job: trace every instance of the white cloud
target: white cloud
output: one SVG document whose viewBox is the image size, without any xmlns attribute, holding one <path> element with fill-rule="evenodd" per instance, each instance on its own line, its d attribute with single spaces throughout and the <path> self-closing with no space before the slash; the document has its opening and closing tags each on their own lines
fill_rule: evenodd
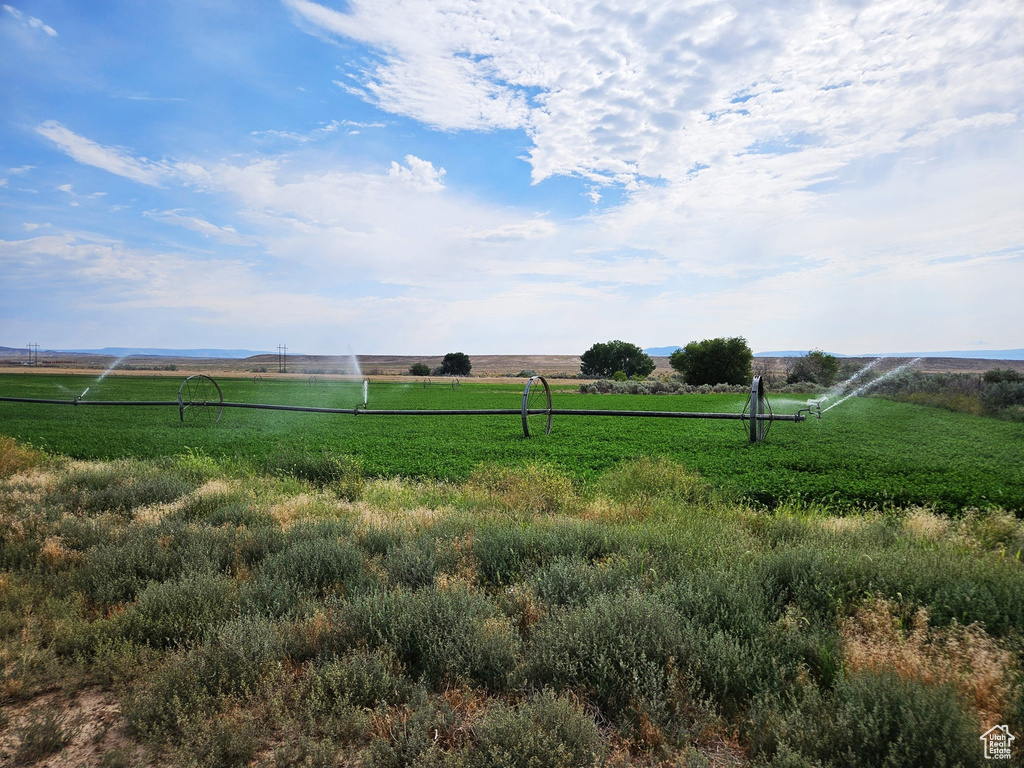
<svg viewBox="0 0 1024 768">
<path fill-rule="evenodd" d="M 4 4 L 2 7 L 6 12 L 19 21 L 27 25 L 29 28 L 42 31 L 50 37 L 55 37 L 59 35 L 54 29 L 37 18 L 26 15 L 10 5 Z"/>
<path fill-rule="evenodd" d="M 435 191 L 444 189 L 443 177 L 447 174 L 444 168 L 436 169 L 430 161 L 423 160 L 410 154 L 405 156 L 405 165 L 403 166 L 393 160 L 389 172 L 389 178 L 400 180 L 422 190 Z"/>
<path fill-rule="evenodd" d="M 835 1 L 798 9 L 776 2 L 678 4 L 666 0 L 639 8 L 630 0 L 570 5 L 538 0 L 510 4 L 496 0 L 455 0 L 441 5 L 430 0 L 351 0 L 343 13 L 306 0 L 284 0 L 303 22 L 321 34 L 362 41 L 380 53 L 378 62 L 351 73 L 345 87 L 384 109 L 447 130 L 522 127 L 535 143 L 529 155 L 535 181 L 559 174 L 576 174 L 595 182 L 633 185 L 647 177 L 662 178 L 686 198 L 730 200 L 737 191 L 753 202 L 791 195 L 853 163 L 936 142 L 979 125 L 1018 122 L 1024 71 L 1017 1 L 991 0 L 955 6 L 924 0 L 886 0 L 863 7 Z M 693 168 L 708 168 L 693 179 Z"/>
<path fill-rule="evenodd" d="M 381 128 L 386 126 L 382 123 L 362 123 L 345 120 L 333 120 L 307 132 L 303 133 L 292 131 L 283 131 L 271 129 L 251 132 L 251 136 L 284 139 L 302 144 L 309 142 L 323 139 L 339 131 L 342 126 L 354 126 L 372 128 Z M 348 135 L 359 134 L 359 130 L 347 131 Z"/>
<path fill-rule="evenodd" d="M 41 124 L 35 129 L 37 133 L 51 141 L 74 160 L 150 186 L 159 186 L 161 181 L 167 174 L 169 169 L 164 163 L 151 161 L 145 158 L 137 158 L 118 148 L 106 147 L 75 133 L 56 121 L 50 120 Z"/>
<path fill-rule="evenodd" d="M 199 233 L 207 237 L 212 237 L 226 244 L 243 245 L 251 244 L 250 239 L 243 237 L 233 226 L 218 226 L 207 221 L 200 217 L 180 209 L 178 210 L 156 211 L 144 211 L 143 215 L 154 220 L 179 226 Z"/>
</svg>

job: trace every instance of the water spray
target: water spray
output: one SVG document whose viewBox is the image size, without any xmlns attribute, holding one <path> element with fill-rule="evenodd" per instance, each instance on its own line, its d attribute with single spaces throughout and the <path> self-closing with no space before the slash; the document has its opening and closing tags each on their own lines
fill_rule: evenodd
<svg viewBox="0 0 1024 768">
<path fill-rule="evenodd" d="M 902 372 L 918 362 L 923 358 L 918 357 L 885 373 L 877 378 L 858 387 L 827 407 L 821 412 L 826 412 L 849 399 L 870 389 L 880 383 Z"/>
</svg>

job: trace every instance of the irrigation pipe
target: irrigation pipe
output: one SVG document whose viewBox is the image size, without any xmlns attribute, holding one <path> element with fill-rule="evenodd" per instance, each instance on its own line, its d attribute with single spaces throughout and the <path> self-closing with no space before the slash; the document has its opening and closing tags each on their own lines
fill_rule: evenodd
<svg viewBox="0 0 1024 768">
<path fill-rule="evenodd" d="M 524 390 L 522 407 L 498 409 L 369 409 L 362 406 L 343 408 L 233 402 L 224 401 L 216 382 L 202 374 L 185 380 L 176 400 L 148 401 L 118 401 L 86 400 L 81 397 L 70 399 L 50 399 L 0 396 L 0 402 L 6 402 L 79 406 L 108 406 L 177 407 L 184 422 L 186 409 L 218 408 L 216 421 L 224 408 L 235 408 L 364 416 L 479 416 L 522 415 L 524 436 L 530 437 L 529 416 L 547 416 L 545 433 L 550 433 L 553 416 L 584 416 L 740 420 L 750 420 L 752 424 L 780 421 L 798 422 L 806 420 L 807 414 L 800 412 L 793 414 L 774 414 L 761 408 L 744 413 L 569 409 L 556 409 L 551 407 L 550 389 L 543 377 L 535 376 L 528 381 Z M 202 390 L 216 393 L 217 399 L 203 397 L 197 400 L 191 393 L 190 379 L 209 380 L 215 390 Z M 751 442 L 759 442 L 764 434 L 751 428 Z M 759 380 L 755 379 L 754 390 L 763 401 Z M 543 404 L 547 407 L 532 407 Z"/>
</svg>

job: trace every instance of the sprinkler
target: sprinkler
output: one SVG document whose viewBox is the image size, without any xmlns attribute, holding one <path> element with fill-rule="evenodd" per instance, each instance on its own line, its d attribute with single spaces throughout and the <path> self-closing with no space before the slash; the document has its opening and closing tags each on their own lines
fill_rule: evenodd
<svg viewBox="0 0 1024 768">
<path fill-rule="evenodd" d="M 800 409 L 798 413 L 816 414 L 818 420 L 821 420 L 822 408 L 822 404 L 829 399 L 826 395 L 819 398 L 809 399 L 807 403 L 808 408 Z"/>
</svg>

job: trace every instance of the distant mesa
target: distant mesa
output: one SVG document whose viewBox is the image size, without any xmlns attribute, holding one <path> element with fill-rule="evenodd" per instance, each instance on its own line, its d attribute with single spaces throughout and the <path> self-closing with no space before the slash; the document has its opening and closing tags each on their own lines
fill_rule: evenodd
<svg viewBox="0 0 1024 768">
<path fill-rule="evenodd" d="M 118 357 L 135 356 L 161 357 L 168 358 L 200 358 L 241 359 L 264 354 L 272 354 L 267 352 L 237 349 L 183 349 L 106 347 L 101 349 L 71 349 L 47 350 L 39 349 L 40 353 L 81 354 Z M 28 352 L 25 348 L 0 347 L 0 354 L 8 355 Z"/>
</svg>

